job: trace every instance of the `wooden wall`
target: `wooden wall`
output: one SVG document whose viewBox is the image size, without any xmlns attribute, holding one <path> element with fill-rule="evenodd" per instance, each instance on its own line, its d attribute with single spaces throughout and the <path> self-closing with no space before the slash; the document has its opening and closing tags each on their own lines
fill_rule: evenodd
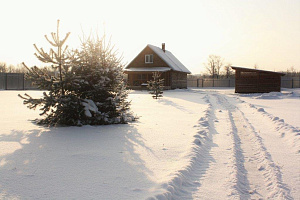
<svg viewBox="0 0 300 200">
<path fill-rule="evenodd" d="M 262 71 L 250 71 L 236 70 L 235 91 L 237 93 L 259 93 L 276 92 L 280 92 L 281 86 L 281 76 L 280 74 Z"/>
<path fill-rule="evenodd" d="M 126 72 L 128 75 L 128 86 L 139 86 L 143 83 L 147 83 L 147 81 L 152 80 L 153 80 L 153 73 L 151 72 Z M 168 71 L 169 72 L 164 72 L 162 73 L 160 78 L 163 79 L 164 79 L 164 85 L 166 86 L 170 86 L 170 72 Z"/>
<path fill-rule="evenodd" d="M 180 72 L 174 71 L 172 71 L 171 74 L 171 89 L 182 88 L 187 88 L 187 73 Z"/>
<path fill-rule="evenodd" d="M 163 73 L 162 72 L 161 78 L 164 79 L 164 86 L 168 86 L 166 87 L 170 89 L 183 88 L 187 88 L 187 73 L 180 72 L 174 71 L 168 71 Z M 139 86 L 143 83 L 147 83 L 147 81 L 152 80 L 152 72 L 126 72 L 128 75 L 128 86 L 130 87 L 135 86 Z"/>
<path fill-rule="evenodd" d="M 160 58 L 151 48 L 147 46 L 139 53 L 137 57 L 133 59 L 133 61 L 126 67 L 129 68 L 137 68 L 154 67 L 169 67 L 165 62 L 165 61 Z M 145 55 L 147 55 L 148 54 L 152 54 L 153 56 L 153 63 L 145 63 Z"/>
</svg>

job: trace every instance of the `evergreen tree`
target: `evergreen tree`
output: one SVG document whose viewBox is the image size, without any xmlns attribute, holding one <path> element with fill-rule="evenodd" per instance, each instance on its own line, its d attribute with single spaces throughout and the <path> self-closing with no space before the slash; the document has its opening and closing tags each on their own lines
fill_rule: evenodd
<svg viewBox="0 0 300 200">
<path fill-rule="evenodd" d="M 153 80 L 148 81 L 148 86 L 147 86 L 150 91 L 149 93 L 153 95 L 151 96 L 156 99 L 159 97 L 162 97 L 163 91 L 163 89 L 164 79 L 159 79 L 161 75 L 161 73 L 157 72 L 153 72 Z"/>
<path fill-rule="evenodd" d="M 80 52 L 79 50 L 79 59 L 76 63 L 71 77 L 72 81 L 67 81 L 71 84 L 66 86 L 68 90 L 73 91 L 79 95 L 82 100 L 82 105 L 84 106 L 85 120 L 87 124 L 102 124 L 121 123 L 125 123 L 134 119 L 129 112 L 130 103 L 126 100 L 128 95 L 123 77 L 123 66 L 121 62 L 121 59 L 116 56 L 116 52 L 110 42 L 106 46 L 105 37 L 101 38 L 98 37 L 94 38 L 90 37 L 82 42 L 82 47 Z"/>
<path fill-rule="evenodd" d="M 63 125 L 97 125 L 117 123 L 125 123 L 134 119 L 129 110 L 130 103 L 126 100 L 128 94 L 124 85 L 121 59 L 118 58 L 116 53 L 111 45 L 105 45 L 105 36 L 102 38 L 83 40 L 81 49 L 70 52 L 67 52 L 67 46 L 63 48 L 65 42 L 70 33 L 62 40 L 59 40 L 59 22 L 58 20 L 57 33 L 52 33 L 53 42 L 45 36 L 47 40 L 52 46 L 57 47 L 57 51 L 50 49 L 49 54 L 45 53 L 43 49 L 38 49 L 35 45 L 38 54 L 35 54 L 38 59 L 46 63 L 52 63 L 54 68 L 58 69 L 59 77 L 49 75 L 37 67 L 30 68 L 25 65 L 28 70 L 27 78 L 33 81 L 41 89 L 45 91 L 42 98 L 33 98 L 27 94 L 23 96 L 19 95 L 30 109 L 34 109 L 40 106 L 41 115 L 46 117 L 37 123 L 52 126 Z"/>
</svg>

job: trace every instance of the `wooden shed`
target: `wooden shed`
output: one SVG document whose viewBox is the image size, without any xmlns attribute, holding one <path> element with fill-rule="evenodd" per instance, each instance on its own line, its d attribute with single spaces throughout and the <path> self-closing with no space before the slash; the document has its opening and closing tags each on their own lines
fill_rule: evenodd
<svg viewBox="0 0 300 200">
<path fill-rule="evenodd" d="M 165 43 L 163 43 L 161 48 L 149 44 L 125 67 L 124 71 L 128 76 L 128 87 L 134 89 L 140 89 L 142 86 L 147 84 L 147 81 L 152 80 L 153 72 L 160 72 L 161 76 L 164 80 L 164 88 L 166 89 L 187 88 L 187 74 L 191 73 L 171 52 L 165 49 Z"/>
<path fill-rule="evenodd" d="M 235 70 L 235 92 L 238 93 L 261 93 L 276 92 L 280 92 L 281 90 L 281 76 L 283 76 L 286 74 L 275 72 L 262 70 L 245 68 L 241 67 L 237 67 L 231 66 L 233 67 L 231 68 Z"/>
</svg>

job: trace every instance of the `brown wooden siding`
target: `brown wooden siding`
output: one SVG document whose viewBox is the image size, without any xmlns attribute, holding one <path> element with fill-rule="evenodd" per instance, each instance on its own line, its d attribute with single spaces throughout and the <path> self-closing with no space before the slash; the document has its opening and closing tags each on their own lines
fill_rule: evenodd
<svg viewBox="0 0 300 200">
<path fill-rule="evenodd" d="M 261 72 L 257 70 L 258 71 L 250 71 L 236 70 L 235 91 L 237 93 L 259 93 L 276 92 L 280 92 L 281 80 L 281 75 L 279 74 L 274 73 L 270 73 L 263 71 Z"/>
<path fill-rule="evenodd" d="M 187 73 L 180 72 L 174 71 L 172 71 L 171 74 L 171 87 L 172 89 L 181 88 L 187 88 Z"/>
<path fill-rule="evenodd" d="M 128 76 L 128 86 L 139 86 L 144 83 L 147 83 L 147 81 L 153 80 L 153 73 L 151 72 L 127 72 Z M 163 79 L 164 79 L 164 86 L 170 86 L 170 73 L 169 71 L 167 72 L 162 73 L 160 78 Z"/>
<path fill-rule="evenodd" d="M 153 50 L 149 47 L 148 46 L 139 54 L 138 55 L 127 67 L 128 68 L 137 68 L 154 67 L 169 67 Z M 148 54 L 152 54 L 153 56 L 153 63 L 145 63 L 145 55 L 147 55 Z"/>
<path fill-rule="evenodd" d="M 161 78 L 164 79 L 164 86 L 166 86 L 171 89 L 182 88 L 187 88 L 187 74 L 182 72 L 170 71 L 168 71 L 161 74 Z M 144 83 L 147 83 L 147 81 L 152 80 L 153 80 L 152 73 L 153 72 L 127 72 L 128 76 L 128 82 L 127 82 L 129 87 L 134 86 L 139 86 Z"/>
</svg>

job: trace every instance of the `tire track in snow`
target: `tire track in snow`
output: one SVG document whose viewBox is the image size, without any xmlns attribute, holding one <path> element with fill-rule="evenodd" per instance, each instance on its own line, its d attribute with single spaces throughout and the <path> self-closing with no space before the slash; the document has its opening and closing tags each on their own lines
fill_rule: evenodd
<svg viewBox="0 0 300 200">
<path fill-rule="evenodd" d="M 232 163 L 231 167 L 232 167 L 231 171 L 232 177 L 230 181 L 233 183 L 231 192 L 230 199 L 235 199 L 236 195 L 238 195 L 239 199 L 249 199 L 250 197 L 250 189 L 249 182 L 247 176 L 247 171 L 245 168 L 245 159 L 244 152 L 243 152 L 241 139 L 238 133 L 238 131 L 232 112 L 235 108 L 233 105 L 227 104 L 224 100 L 220 95 L 216 94 L 215 96 L 216 96 L 218 104 L 223 106 L 228 112 L 228 117 L 231 128 L 231 132 L 230 133 L 233 141 L 232 146 L 233 157 L 232 158 Z"/>
<path fill-rule="evenodd" d="M 195 135 L 194 146 L 190 164 L 184 170 L 180 170 L 170 182 L 162 186 L 167 191 L 152 198 L 148 198 L 149 200 L 156 199 L 162 200 L 167 199 L 220 199 L 248 199 L 249 195 L 247 192 L 249 187 L 246 177 L 244 176 L 245 170 L 242 165 L 238 165 L 237 162 L 244 162 L 243 153 L 242 155 L 238 136 L 233 137 L 233 129 L 231 126 L 231 119 L 227 116 L 228 114 L 225 107 L 217 102 L 217 98 L 209 95 L 205 96 L 206 101 L 209 105 L 204 117 L 199 120 L 199 134 Z M 221 119 L 226 121 L 224 127 L 217 125 Z M 217 192 L 218 196 L 214 196 L 216 189 L 223 192 Z M 222 144 L 224 139 L 228 141 L 224 144 Z M 211 186 L 213 182 L 215 186 Z"/>
<path fill-rule="evenodd" d="M 247 179 L 244 175 L 246 171 L 242 164 L 236 164 L 239 163 L 244 163 L 244 158 L 241 152 L 240 139 L 237 135 L 234 135 L 234 128 L 232 125 L 232 120 L 230 117 L 230 113 L 220 101 L 218 96 L 213 94 L 214 95 L 210 95 L 210 101 L 212 105 L 213 114 L 211 116 L 209 120 L 210 130 L 212 133 L 212 144 L 214 144 L 210 150 L 210 154 L 214 160 L 210 165 L 205 174 L 200 179 L 200 186 L 193 195 L 194 199 L 220 199 L 222 196 L 222 199 L 247 199 L 250 197 L 248 192 L 249 184 Z"/>
<path fill-rule="evenodd" d="M 299 167 L 300 159 L 299 154 L 300 150 L 299 146 L 300 138 L 300 129 L 293 126 L 284 122 L 284 120 L 271 114 L 267 112 L 262 108 L 259 108 L 253 105 L 241 100 L 238 98 L 236 99 L 242 104 L 238 107 L 243 111 L 247 118 L 250 124 L 255 124 L 255 128 L 267 148 L 271 156 L 274 152 L 272 159 L 277 165 L 282 174 L 280 178 L 284 183 L 289 186 L 283 185 L 289 192 L 290 195 L 295 198 L 299 196 L 300 186 L 300 180 L 299 173 L 294 174 L 291 169 Z"/>
<path fill-rule="evenodd" d="M 214 162 L 213 157 L 209 154 L 213 144 L 212 139 L 212 132 L 210 121 L 213 115 L 213 107 L 209 100 L 209 96 L 207 94 L 204 98 L 208 104 L 208 108 L 205 112 L 205 116 L 199 119 L 199 131 L 197 135 L 194 135 L 193 149 L 192 151 L 190 164 L 183 170 L 179 170 L 172 180 L 161 186 L 167 191 L 147 199 L 150 200 L 158 199 L 160 200 L 183 199 L 187 200 L 189 199 L 193 199 L 193 192 L 197 191 L 197 189 L 200 185 L 200 179 L 206 172 L 210 166 L 210 163 Z"/>
<path fill-rule="evenodd" d="M 284 138 L 286 137 L 286 139 L 291 146 L 292 144 L 292 148 L 293 148 L 295 153 L 300 153 L 300 129 L 297 127 L 295 127 L 285 122 L 284 119 L 280 119 L 280 118 L 271 114 L 267 112 L 262 108 L 258 108 L 255 106 L 251 104 L 247 103 L 247 106 L 257 112 L 255 113 L 263 116 L 270 121 L 275 125 L 275 131 L 278 135 L 279 137 Z M 245 102 L 239 99 L 238 100 L 242 103 L 244 103 Z"/>
<path fill-rule="evenodd" d="M 232 116 L 232 124 L 236 129 L 235 134 L 241 138 L 241 145 L 244 155 L 246 159 L 244 165 L 247 172 L 247 178 L 250 183 L 250 192 L 251 198 L 286 199 L 293 199 L 290 195 L 290 191 L 288 187 L 283 183 L 282 179 L 282 175 L 280 169 L 274 162 L 270 154 L 263 143 L 263 141 L 253 126 L 242 111 L 234 105 L 229 102 L 226 98 L 219 95 L 220 102 L 225 105 L 226 105 Z"/>
<path fill-rule="evenodd" d="M 230 193 L 225 196 L 219 197 L 219 199 L 292 199 L 289 189 L 286 187 L 281 178 L 280 168 L 274 164 L 271 156 L 265 147 L 262 140 L 252 125 L 241 110 L 231 103 L 222 95 L 216 93 L 205 96 L 206 101 L 209 105 L 204 117 L 199 120 L 199 133 L 195 136 L 194 145 L 190 163 L 184 170 L 179 170 L 171 180 L 162 186 L 166 191 L 148 199 L 149 200 L 160 199 L 158 200 L 177 199 L 207 199 L 203 196 L 203 191 L 204 181 L 210 182 L 208 174 L 214 174 L 218 177 L 218 171 L 225 171 L 222 169 L 218 169 L 214 163 L 217 150 L 213 150 L 214 146 L 214 134 L 220 134 L 215 127 L 217 124 L 215 112 L 218 105 L 225 110 L 227 110 L 226 125 L 226 129 L 230 130 L 231 138 L 231 144 L 228 162 L 224 166 L 228 171 L 228 179 L 222 181 L 222 189 L 228 188 Z M 212 188 L 211 192 L 221 190 L 218 188 Z M 211 96 L 216 99 L 211 100 Z"/>
</svg>

